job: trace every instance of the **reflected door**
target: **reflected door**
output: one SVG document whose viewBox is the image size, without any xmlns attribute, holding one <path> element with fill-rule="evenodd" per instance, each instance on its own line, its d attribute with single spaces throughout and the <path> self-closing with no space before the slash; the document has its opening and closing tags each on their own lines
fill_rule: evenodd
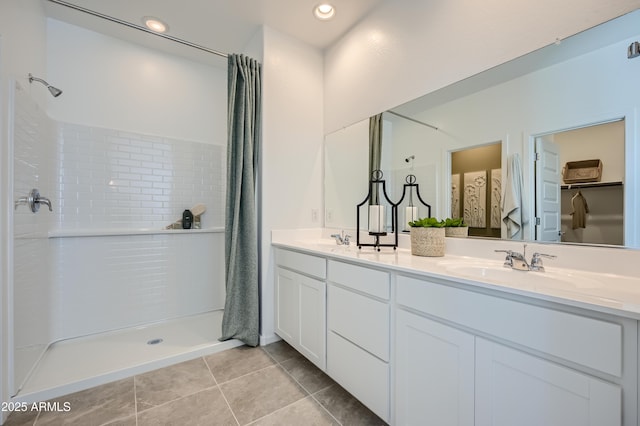
<svg viewBox="0 0 640 426">
<path fill-rule="evenodd" d="M 536 180 L 536 240 L 543 241 L 561 241 L 560 191 L 560 180 L 561 172 L 558 146 L 553 141 L 553 135 L 546 135 L 536 138 L 535 142 L 536 158 L 535 166 Z"/>
</svg>

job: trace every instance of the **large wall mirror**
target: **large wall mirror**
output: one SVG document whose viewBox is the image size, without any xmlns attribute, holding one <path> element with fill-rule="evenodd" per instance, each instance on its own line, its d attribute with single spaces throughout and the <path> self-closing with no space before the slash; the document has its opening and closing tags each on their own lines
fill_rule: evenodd
<svg viewBox="0 0 640 426">
<path fill-rule="evenodd" d="M 637 133 L 640 86 L 636 83 L 640 70 L 640 58 L 628 57 L 629 46 L 640 39 L 640 9 L 586 31 L 384 112 L 381 163 L 392 197 L 399 198 L 406 174 L 411 173 L 417 176 L 421 194 L 432 207 L 432 216 L 440 218 L 456 216 L 454 185 L 464 185 L 464 176 L 475 171 L 484 173 L 486 181 L 506 185 L 506 165 L 515 157 L 519 158 L 522 173 L 523 225 L 515 239 L 640 247 L 640 228 L 637 224 L 640 207 L 640 175 L 635 168 L 640 162 L 640 144 Z M 369 119 L 325 136 L 325 227 L 354 229 L 356 225 L 355 206 L 366 196 L 368 185 Z M 452 166 L 452 156 L 459 152 L 488 146 L 499 146 L 499 161 L 493 165 L 465 165 L 467 171 L 458 172 Z M 599 182 L 563 181 L 563 168 L 587 160 L 598 160 L 601 168 Z M 491 216 L 492 203 L 501 202 L 486 195 L 487 212 L 485 231 L 474 235 L 508 238 L 504 222 L 497 224 Z M 574 223 L 584 207 L 588 208 L 585 222 Z"/>
</svg>

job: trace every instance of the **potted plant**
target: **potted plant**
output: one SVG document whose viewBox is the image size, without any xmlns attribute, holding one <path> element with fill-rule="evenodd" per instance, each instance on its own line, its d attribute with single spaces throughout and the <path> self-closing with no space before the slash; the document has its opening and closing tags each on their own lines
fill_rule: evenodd
<svg viewBox="0 0 640 426">
<path fill-rule="evenodd" d="M 445 222 L 445 235 L 448 237 L 461 237 L 463 238 L 468 236 L 468 226 L 464 222 L 463 218 L 455 218 L 457 219 L 450 218 L 446 218 L 444 222 Z"/>
<path fill-rule="evenodd" d="M 444 256 L 445 236 L 445 222 L 434 218 L 423 218 L 410 222 L 411 254 L 419 256 Z"/>
</svg>

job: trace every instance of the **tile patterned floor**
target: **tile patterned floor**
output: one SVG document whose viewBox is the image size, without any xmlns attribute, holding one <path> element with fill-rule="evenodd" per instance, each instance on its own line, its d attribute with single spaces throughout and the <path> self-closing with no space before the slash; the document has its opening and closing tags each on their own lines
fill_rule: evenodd
<svg viewBox="0 0 640 426">
<path fill-rule="evenodd" d="M 67 412 L 40 411 L 12 414 L 4 426 L 28 425 L 131 426 L 164 425 L 283 425 L 384 425 L 385 423 L 310 362 L 284 342 L 281 341 L 264 347 L 252 348 L 243 346 L 132 377 L 52 400 L 62 407 L 69 402 L 71 410 Z"/>
</svg>

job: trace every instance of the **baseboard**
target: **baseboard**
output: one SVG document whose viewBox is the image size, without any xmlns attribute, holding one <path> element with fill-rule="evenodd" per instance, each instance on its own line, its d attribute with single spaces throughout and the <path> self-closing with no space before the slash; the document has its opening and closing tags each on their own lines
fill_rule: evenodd
<svg viewBox="0 0 640 426">
<path fill-rule="evenodd" d="M 282 340 L 277 334 L 274 333 L 268 336 L 260 335 L 260 345 L 263 346 Z"/>
</svg>

